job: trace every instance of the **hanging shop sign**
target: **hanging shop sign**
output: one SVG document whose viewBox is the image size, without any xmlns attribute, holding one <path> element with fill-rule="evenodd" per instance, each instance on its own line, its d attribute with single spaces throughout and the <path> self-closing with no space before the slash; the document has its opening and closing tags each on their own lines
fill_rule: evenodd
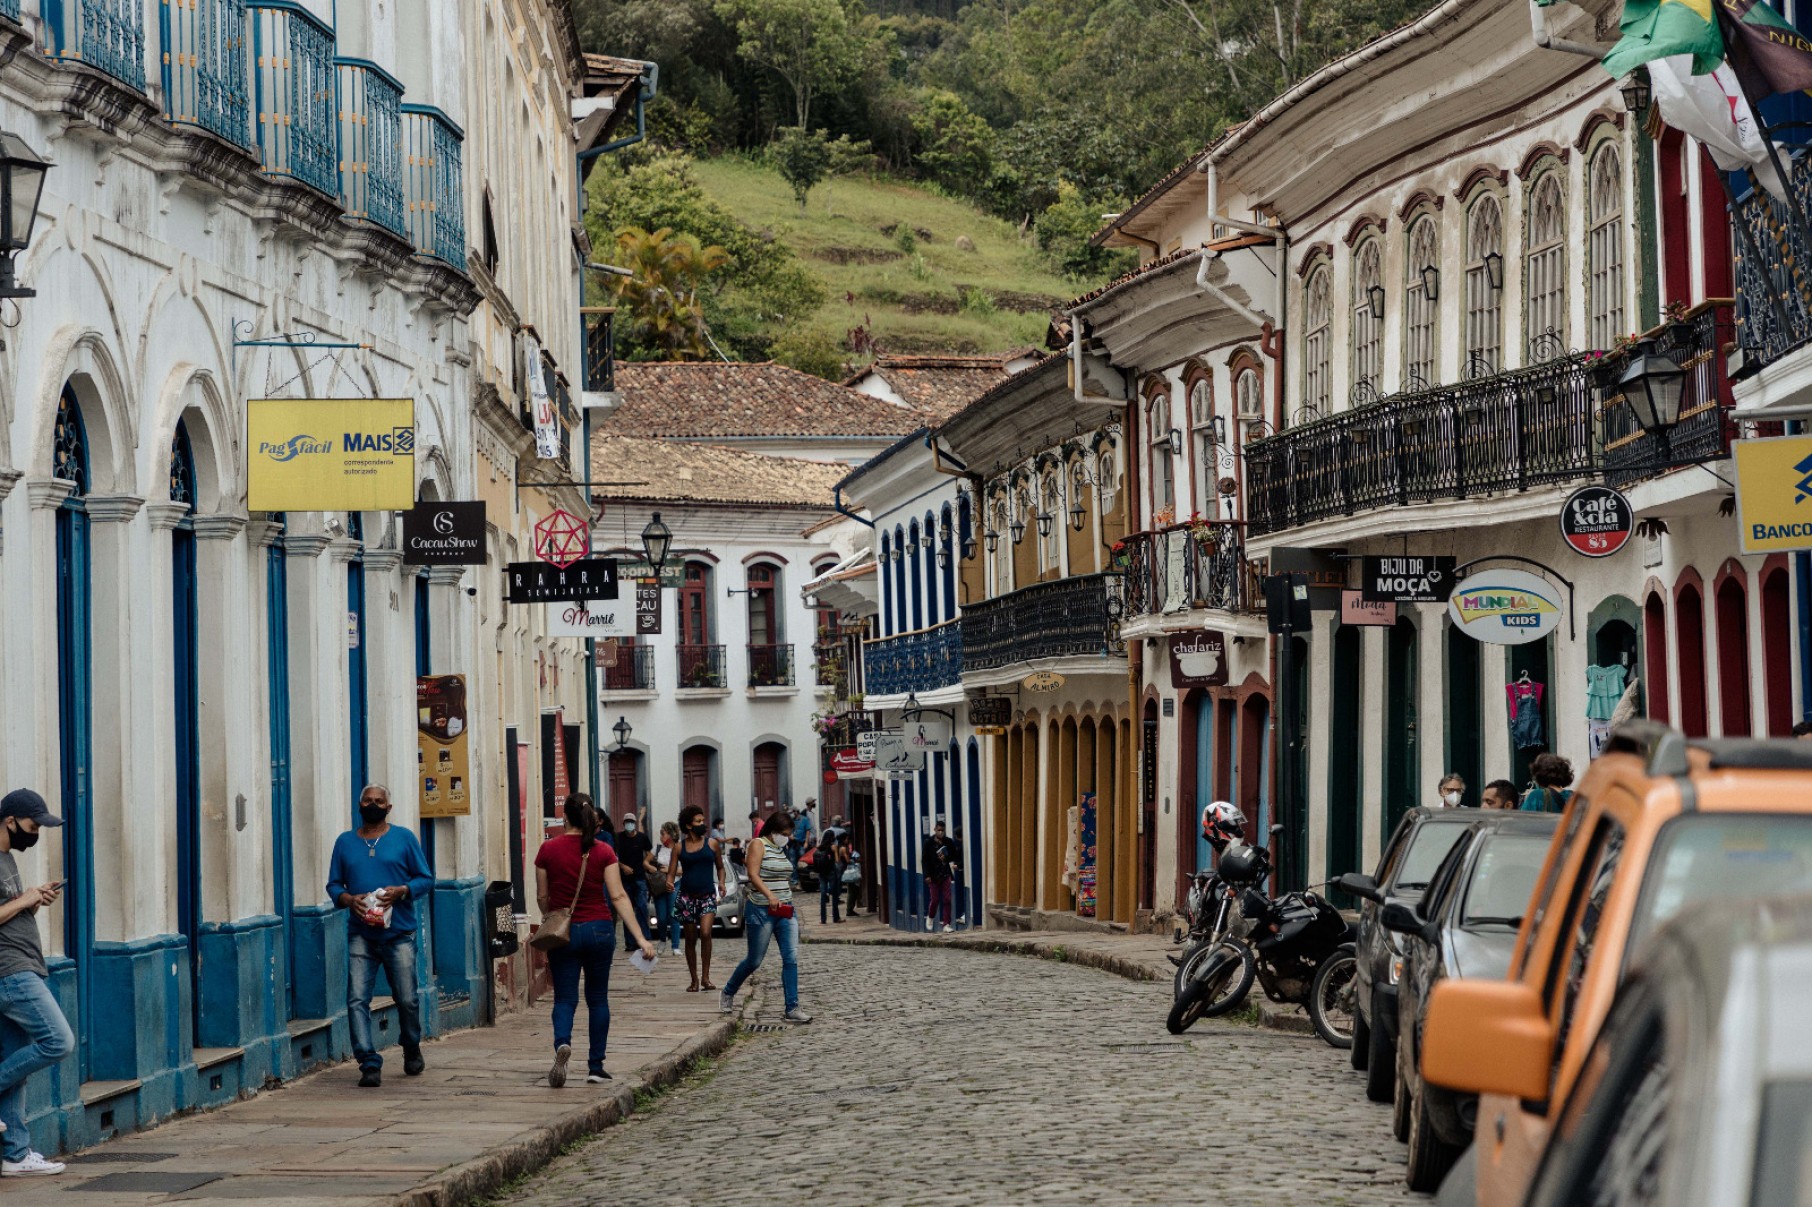
<svg viewBox="0 0 1812 1207">
<path fill-rule="evenodd" d="M 1635 513 L 1630 501 L 1619 491 L 1605 485 L 1588 485 L 1574 492 L 1565 503 L 1559 517 L 1561 533 L 1566 542 L 1576 553 L 1592 558 L 1607 557 L 1621 550 L 1630 539 L 1635 527 Z"/>
<path fill-rule="evenodd" d="M 908 746 L 914 749 L 924 750 L 945 749 L 953 739 L 953 726 L 950 720 L 935 714 L 903 718 L 901 731 Z"/>
<path fill-rule="evenodd" d="M 656 578 L 654 566 L 643 558 L 618 557 L 620 576 L 626 579 L 651 580 Z M 669 558 L 661 568 L 658 585 L 665 588 L 679 589 L 683 584 L 684 561 Z"/>
<path fill-rule="evenodd" d="M 418 773 L 420 796 L 420 817 L 468 816 L 471 811 L 469 784 L 466 684 L 464 675 L 418 676 Z"/>
<path fill-rule="evenodd" d="M 638 581 L 635 586 L 635 633 L 640 636 L 661 634 L 662 629 L 661 588 L 659 583 Z"/>
<path fill-rule="evenodd" d="M 563 509 L 556 508 L 547 516 L 536 523 L 533 529 L 534 553 L 543 561 L 555 566 L 564 568 L 586 557 L 591 552 L 590 531 L 585 521 Z"/>
<path fill-rule="evenodd" d="M 1764 439 L 1743 439 L 1731 443 L 1736 469 L 1737 514 L 1741 552 L 1752 555 L 1791 550 L 1812 549 L 1812 436 L 1789 436 Z"/>
<path fill-rule="evenodd" d="M 970 695 L 967 701 L 967 712 L 969 724 L 973 727 L 1003 727 L 1010 724 L 1013 710 L 1011 698 L 1004 696 Z"/>
<path fill-rule="evenodd" d="M 486 560 L 484 548 L 486 513 L 483 501 L 466 502 L 419 502 L 403 516 L 403 561 L 412 565 L 469 565 L 484 564 Z"/>
<path fill-rule="evenodd" d="M 547 636 L 562 638 L 627 638 L 635 635 L 635 618 L 632 607 L 621 601 L 598 600 L 557 602 L 547 605 Z"/>
<path fill-rule="evenodd" d="M 1523 644 L 1543 638 L 1557 627 L 1564 614 L 1560 591 L 1544 577 L 1519 570 L 1487 569 L 1471 575 L 1456 585 L 1447 605 L 1453 623 L 1472 638 L 1486 643 L 1505 645 Z"/>
<path fill-rule="evenodd" d="M 878 741 L 882 731 L 878 729 L 872 729 L 858 733 L 855 748 L 858 758 L 871 764 L 875 762 Z"/>
<path fill-rule="evenodd" d="M 909 773 L 923 770 L 926 764 L 925 748 L 909 746 L 903 733 L 898 730 L 885 730 L 878 733 L 875 744 L 874 764 L 877 770 L 888 774 Z"/>
<path fill-rule="evenodd" d="M 876 763 L 871 759 L 864 759 L 855 747 L 835 750 L 831 753 L 830 760 L 831 782 L 840 779 L 867 778 L 875 771 Z"/>
<path fill-rule="evenodd" d="M 1343 626 L 1375 626 L 1388 627 L 1395 625 L 1398 614 L 1398 606 L 1395 602 L 1367 600 L 1361 590 L 1347 590 L 1343 595 L 1340 622 Z"/>
<path fill-rule="evenodd" d="M 593 664 L 596 669 L 614 669 L 618 664 L 620 645 L 619 638 L 604 638 L 597 641 L 593 648 Z"/>
<path fill-rule="evenodd" d="M 1289 574 L 1302 576 L 1308 588 L 1311 609 L 1321 611 L 1337 611 L 1340 606 L 1340 592 L 1347 587 L 1346 561 L 1330 552 L 1316 549 L 1283 547 L 1272 550 L 1269 560 L 1270 570 L 1273 575 Z"/>
<path fill-rule="evenodd" d="M 561 568 L 540 561 L 509 563 L 506 573 L 509 602 L 513 604 L 606 600 L 617 600 L 618 586 L 615 562 L 611 559 L 583 559 Z"/>
<path fill-rule="evenodd" d="M 524 336 L 525 378 L 528 385 L 538 455 L 539 459 L 559 459 L 561 455 L 561 430 L 549 376 L 551 372 L 543 362 L 538 341 L 532 336 Z"/>
<path fill-rule="evenodd" d="M 254 511 L 407 511 L 416 503 L 414 399 L 331 399 L 309 400 L 260 399 L 247 401 L 247 507 Z"/>
<path fill-rule="evenodd" d="M 1308 633 L 1312 626 L 1310 589 L 1303 574 L 1279 573 L 1265 576 L 1263 584 L 1268 632 L 1275 634 L 1290 632 Z"/>
<path fill-rule="evenodd" d="M 1394 556 L 1368 556 L 1361 558 L 1362 596 L 1365 601 L 1400 603 L 1447 602 L 1453 589 L 1457 559 L 1451 556 L 1408 555 Z"/>
<path fill-rule="evenodd" d="M 1229 681 L 1224 635 L 1217 630 L 1172 635 L 1168 640 L 1171 685 L 1176 688 L 1223 686 Z"/>
<path fill-rule="evenodd" d="M 1036 693 L 1047 693 L 1059 691 L 1066 682 L 1065 677 L 1057 672 L 1049 671 L 1037 671 L 1026 677 L 1021 685 L 1026 691 Z"/>
</svg>

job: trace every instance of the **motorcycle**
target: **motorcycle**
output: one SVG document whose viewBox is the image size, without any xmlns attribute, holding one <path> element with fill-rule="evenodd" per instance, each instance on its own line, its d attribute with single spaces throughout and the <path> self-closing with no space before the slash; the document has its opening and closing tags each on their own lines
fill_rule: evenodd
<svg viewBox="0 0 1812 1207">
<path fill-rule="evenodd" d="M 1180 929 L 1174 939 L 1185 948 L 1181 955 L 1167 957 L 1177 968 L 1173 985 L 1173 995 L 1180 997 L 1188 983 L 1194 979 L 1201 963 L 1215 950 L 1239 919 L 1238 895 L 1215 873 L 1199 871 L 1194 874 L 1185 902 L 1186 931 Z"/>
<path fill-rule="evenodd" d="M 1305 1004 L 1316 1030 L 1329 1043 L 1340 1048 L 1351 1044 L 1353 975 L 1356 971 L 1354 931 L 1329 901 L 1312 891 L 1296 892 L 1272 899 L 1259 888 L 1272 870 L 1267 850 L 1235 843 L 1220 858 L 1217 875 L 1235 898 L 1240 920 L 1194 962 L 1185 959 L 1190 974 L 1177 993 L 1167 1024 L 1170 1033 L 1181 1034 L 1200 1019 L 1227 1013 L 1241 1006 L 1256 979 L 1273 1002 Z"/>
</svg>

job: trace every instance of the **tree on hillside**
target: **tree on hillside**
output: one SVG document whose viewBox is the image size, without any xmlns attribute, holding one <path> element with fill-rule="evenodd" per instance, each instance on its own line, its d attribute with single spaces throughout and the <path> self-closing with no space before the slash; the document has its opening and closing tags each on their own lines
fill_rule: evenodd
<svg viewBox="0 0 1812 1207">
<path fill-rule="evenodd" d="M 608 287 L 620 309 L 629 315 L 625 333 L 632 353 L 651 354 L 658 359 L 694 359 L 710 354 L 706 324 L 698 296 L 701 285 L 729 262 L 728 253 L 720 246 L 702 246 L 694 239 L 665 227 L 651 232 L 638 227 L 625 227 L 617 233 L 615 263 L 632 271 L 632 277 L 610 277 Z"/>
<path fill-rule="evenodd" d="M 974 198 L 981 195 L 989 177 L 994 136 L 992 129 L 954 93 L 944 90 L 931 90 L 923 95 L 912 117 L 912 124 L 919 147 L 916 158 L 923 171 L 951 191 Z"/>
<path fill-rule="evenodd" d="M 874 18 L 845 10 L 843 0 L 717 0 L 715 12 L 736 31 L 738 55 L 781 76 L 793 94 L 796 127 L 809 130 L 813 99 L 827 90 L 837 88 L 885 61 L 886 39 Z"/>
<path fill-rule="evenodd" d="M 805 209 L 810 189 L 824 179 L 830 169 L 831 153 L 823 131 L 807 131 L 798 127 L 790 127 L 780 131 L 770 147 L 777 170 L 790 187 L 801 212 Z"/>
</svg>

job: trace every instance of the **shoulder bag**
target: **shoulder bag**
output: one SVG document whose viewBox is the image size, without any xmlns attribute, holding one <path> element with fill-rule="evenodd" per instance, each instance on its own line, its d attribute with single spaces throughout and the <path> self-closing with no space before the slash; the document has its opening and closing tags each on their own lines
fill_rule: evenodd
<svg viewBox="0 0 1812 1207">
<path fill-rule="evenodd" d="M 571 906 L 565 908 L 552 910 L 545 915 L 541 924 L 529 942 L 531 946 L 545 953 L 569 945 L 572 915 L 580 897 L 589 859 L 589 851 L 582 858 Z"/>
</svg>

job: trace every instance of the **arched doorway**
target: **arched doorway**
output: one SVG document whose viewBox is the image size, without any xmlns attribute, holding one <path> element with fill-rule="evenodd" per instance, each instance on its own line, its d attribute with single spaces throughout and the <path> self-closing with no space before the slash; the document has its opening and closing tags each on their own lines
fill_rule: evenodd
<svg viewBox="0 0 1812 1207">
<path fill-rule="evenodd" d="M 1663 723 L 1669 722 L 1671 715 L 1668 676 L 1668 650 L 1666 604 L 1661 591 L 1649 591 L 1644 603 L 1642 644 L 1645 686 L 1646 712 L 1650 718 Z"/>
<path fill-rule="evenodd" d="M 1786 737 L 1793 727 L 1789 575 L 1784 560 L 1778 563 L 1765 565 L 1760 580 L 1762 634 L 1761 641 L 1761 660 L 1764 670 L 1767 731 L 1771 736 Z"/>
<path fill-rule="evenodd" d="M 1445 768 L 1459 775 L 1465 781 L 1470 802 L 1477 805 L 1481 798 L 1484 780 L 1481 644 L 1444 618 L 1444 649 L 1446 660 L 1446 696 L 1447 702 Z"/>
<path fill-rule="evenodd" d="M 1157 816 L 1158 706 L 1156 700 L 1146 700 L 1142 725 L 1142 739 L 1140 769 L 1140 808 L 1143 814 L 1139 848 L 1140 852 L 1138 900 L 1140 909 L 1154 909 Z"/>
<path fill-rule="evenodd" d="M 269 517 L 273 534 L 265 559 L 266 672 L 272 813 L 272 837 L 273 897 L 283 928 L 280 1008 L 285 1012 L 280 1022 L 296 1017 L 294 970 L 295 964 L 293 919 L 296 902 L 294 873 L 293 812 L 290 768 L 291 750 L 287 589 L 287 551 L 284 536 L 286 517 L 279 513 Z"/>
<path fill-rule="evenodd" d="M 1253 826 L 1252 832 L 1265 842 L 1271 818 L 1271 744 L 1269 700 L 1255 692 L 1247 697 L 1241 707 L 1243 713 L 1240 730 L 1240 761 L 1247 769 L 1239 796 L 1235 799 Z"/>
<path fill-rule="evenodd" d="M 1678 585 L 1675 605 L 1676 627 L 1676 645 L 1680 700 L 1679 728 L 1687 737 L 1705 737 L 1708 733 L 1708 719 L 1703 596 L 1696 575 Z"/>
<path fill-rule="evenodd" d="M 1728 737 L 1749 736 L 1753 730 L 1750 700 L 1750 671 L 1746 580 L 1740 566 L 1730 566 L 1721 574 L 1715 588 L 1718 651 L 1719 709 L 1722 735 Z"/>
<path fill-rule="evenodd" d="M 55 513 L 58 722 L 60 814 L 64 820 L 64 875 L 71 884 L 65 899 L 65 951 L 77 964 L 79 1053 L 82 1080 L 90 1079 L 95 1034 L 94 967 L 95 934 L 93 852 L 91 711 L 92 707 L 90 534 L 86 500 L 91 484 L 88 442 L 80 405 L 73 390 L 66 384 L 59 400 L 53 436 L 52 476 L 72 486 Z"/>
<path fill-rule="evenodd" d="M 196 493 L 194 457 L 185 422 L 178 420 L 173 437 L 168 465 L 169 500 L 190 508 L 171 532 L 172 630 L 174 746 L 173 756 L 175 765 L 178 929 L 189 952 L 191 1036 L 198 1045 L 201 1037 L 201 976 L 200 783 L 199 705 L 197 647 L 197 553 L 193 518 Z"/>
<path fill-rule="evenodd" d="M 1343 624 L 1335 628 L 1332 642 L 1329 710 L 1326 873 L 1327 878 L 1358 869 L 1363 850 L 1364 811 L 1362 793 L 1363 776 L 1362 707 L 1363 692 L 1362 629 Z M 1333 889 L 1331 896 L 1345 909 L 1354 904 L 1345 893 Z"/>
<path fill-rule="evenodd" d="M 1620 596 L 1609 596 L 1593 609 L 1588 619 L 1588 645 L 1587 692 L 1585 710 L 1588 728 L 1590 757 L 1597 758 L 1609 733 L 1610 723 L 1636 670 L 1642 615 L 1633 600 Z"/>
<path fill-rule="evenodd" d="M 1513 699 L 1520 697 L 1539 684 L 1540 690 L 1530 693 L 1533 700 L 1531 722 L 1527 727 L 1518 727 L 1516 704 L 1511 705 L 1511 780 L 1520 786 L 1532 783 L 1530 765 L 1536 754 L 1553 748 L 1554 739 L 1553 728 L 1555 685 L 1552 681 L 1551 637 L 1508 647 L 1509 688 L 1513 689 Z"/>
<path fill-rule="evenodd" d="M 1383 743 L 1384 833 L 1392 833 L 1405 811 L 1419 802 L 1418 688 L 1419 684 L 1418 635 L 1415 623 L 1401 616 L 1386 634 L 1385 730 Z"/>
</svg>

